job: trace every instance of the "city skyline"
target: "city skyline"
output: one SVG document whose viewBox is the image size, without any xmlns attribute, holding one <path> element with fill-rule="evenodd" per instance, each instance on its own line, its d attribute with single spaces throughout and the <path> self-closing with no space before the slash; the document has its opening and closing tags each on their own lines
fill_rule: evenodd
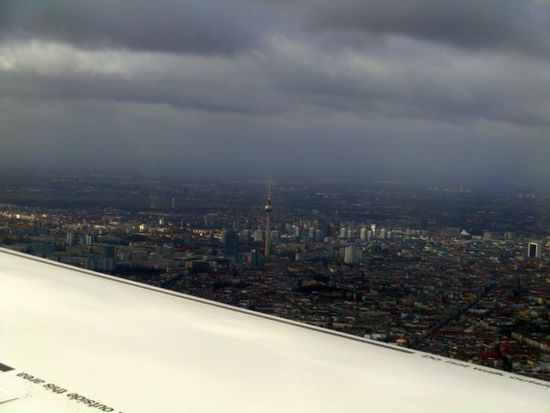
<svg viewBox="0 0 550 413">
<path fill-rule="evenodd" d="M 442 187 L 421 188 L 390 184 L 362 185 L 277 183 L 273 196 L 264 183 L 224 183 L 154 180 L 142 181 L 118 177 L 49 176 L 26 182 L 0 185 L 0 246 L 17 251 L 150 285 L 341 332 L 543 379 L 550 379 L 548 313 L 550 246 L 548 196 L 518 190 L 492 191 Z"/>
<path fill-rule="evenodd" d="M 0 5 L 0 73 L 2 77 L 0 163 L 5 170 L 54 169 L 100 171 L 104 169 L 146 173 L 256 176 L 260 169 L 268 176 L 310 178 L 441 180 L 469 183 L 525 183 L 546 186 L 550 175 L 549 109 L 550 105 L 550 4 L 538 0 L 452 1 L 347 1 L 335 5 L 327 1 L 268 2 L 237 1 L 229 5 L 220 1 L 100 2 L 69 3 L 55 0 L 47 3 L 6 1 Z"/>
</svg>

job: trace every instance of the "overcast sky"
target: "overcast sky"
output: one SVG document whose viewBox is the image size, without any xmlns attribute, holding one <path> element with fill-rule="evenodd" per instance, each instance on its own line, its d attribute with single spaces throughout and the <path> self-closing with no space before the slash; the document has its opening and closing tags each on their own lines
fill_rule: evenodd
<svg viewBox="0 0 550 413">
<path fill-rule="evenodd" d="M 7 168 L 45 168 L 120 169 L 200 174 L 206 171 L 232 175 L 373 178 L 541 183 L 550 182 L 550 1 L 544 0 L 174 0 L 1 0 L 0 5 L 0 163 Z"/>
</svg>

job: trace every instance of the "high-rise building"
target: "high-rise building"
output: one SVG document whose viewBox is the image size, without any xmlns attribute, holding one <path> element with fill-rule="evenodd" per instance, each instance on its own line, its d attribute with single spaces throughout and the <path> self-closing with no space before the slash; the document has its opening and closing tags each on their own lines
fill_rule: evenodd
<svg viewBox="0 0 550 413">
<path fill-rule="evenodd" d="M 71 246 L 75 245 L 75 233 L 73 232 L 68 232 L 66 235 L 66 245 Z"/>
<path fill-rule="evenodd" d="M 341 227 L 343 228 L 340 228 L 339 234 L 339 238 L 344 239 L 346 238 L 348 229 L 345 227 Z"/>
<path fill-rule="evenodd" d="M 271 229 L 271 216 L 273 208 L 272 209 L 271 192 L 271 181 L 269 181 L 268 186 L 268 195 L 265 207 L 266 216 L 265 241 L 264 255 L 268 258 L 271 254 L 271 242 L 272 238 Z"/>
<path fill-rule="evenodd" d="M 513 240 L 514 238 L 514 233 L 510 231 L 508 231 L 504 233 L 504 239 L 507 240 Z"/>
<path fill-rule="evenodd" d="M 250 231 L 245 229 L 240 232 L 239 237 L 240 242 L 248 246 L 250 244 L 251 240 L 251 236 Z"/>
<path fill-rule="evenodd" d="M 538 242 L 529 242 L 527 248 L 527 257 L 530 258 L 541 258 L 541 244 Z"/>
<path fill-rule="evenodd" d="M 271 240 L 272 244 L 277 244 L 279 241 L 280 234 L 278 230 L 272 230 L 271 233 Z"/>
<path fill-rule="evenodd" d="M 362 227 L 360 231 L 360 240 L 364 242 L 365 241 L 367 241 L 367 237 L 368 231 L 366 227 Z"/>
<path fill-rule="evenodd" d="M 258 229 L 253 232 L 253 238 L 254 242 L 262 242 L 264 239 L 264 231 L 260 230 L 262 229 Z"/>
<path fill-rule="evenodd" d="M 370 241 L 373 237 L 374 239 L 374 233 L 370 230 L 368 230 L 367 233 L 367 241 Z"/>
<path fill-rule="evenodd" d="M 89 246 L 94 245 L 95 241 L 95 235 L 93 234 L 86 234 L 85 237 L 85 244 Z"/>
<path fill-rule="evenodd" d="M 350 245 L 345 247 L 344 259 L 344 263 L 348 265 L 352 265 L 355 264 L 357 259 L 356 255 L 356 247 L 352 245 Z"/>
<path fill-rule="evenodd" d="M 320 229 L 316 229 L 315 231 L 315 235 L 314 240 L 317 242 L 322 242 L 324 238 L 324 234 L 322 230 Z"/>
<path fill-rule="evenodd" d="M 294 237 L 296 240 L 300 240 L 302 236 L 302 228 L 298 225 L 294 225 L 293 228 L 293 233 Z"/>
<path fill-rule="evenodd" d="M 259 266 L 260 260 L 260 258 L 258 250 L 254 249 L 251 249 L 250 252 L 250 265 L 251 267 L 255 267 Z"/>
<path fill-rule="evenodd" d="M 238 255 L 239 238 L 235 230 L 230 230 L 224 233 L 224 244 L 225 254 L 236 259 Z"/>
</svg>

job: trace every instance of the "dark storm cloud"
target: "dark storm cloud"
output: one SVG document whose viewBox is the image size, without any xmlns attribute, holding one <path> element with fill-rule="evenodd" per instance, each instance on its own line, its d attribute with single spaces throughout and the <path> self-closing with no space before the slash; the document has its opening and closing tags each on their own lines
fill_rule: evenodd
<svg viewBox="0 0 550 413">
<path fill-rule="evenodd" d="M 266 34 L 276 32 L 305 37 L 311 30 L 329 43 L 334 41 L 341 46 L 354 45 L 371 46 L 372 40 L 368 36 L 400 35 L 477 50 L 488 49 L 517 52 L 550 57 L 550 3 L 545 0 L 345 0 L 338 1 L 322 0 L 270 1 L 237 0 L 229 2 L 213 0 L 132 0 L 83 0 L 77 1 L 55 0 L 5 0 L 0 3 L 0 34 L 6 39 L 45 39 L 61 41 L 89 48 L 117 47 L 138 50 L 203 53 L 229 53 L 261 47 Z M 352 32 L 366 34 L 363 38 L 353 37 Z"/>
<path fill-rule="evenodd" d="M 331 1 L 327 0 L 312 0 L 304 17 L 307 27 L 319 30 L 329 30 L 360 31 L 376 35 L 395 34 L 414 37 L 425 40 L 450 44 L 471 49 L 487 49 L 506 50 L 550 56 L 550 3 L 543 0 L 356 0 Z"/>
<path fill-rule="evenodd" d="M 122 167 L 159 169 L 184 164 L 199 171 L 217 169 L 296 173 L 421 177 L 486 177 L 497 180 L 529 175 L 528 179 L 550 179 L 548 130 L 550 119 L 549 3 L 535 0 L 472 0 L 256 1 L 252 0 L 132 1 L 0 0 L 0 165 L 118 165 Z"/>
<path fill-rule="evenodd" d="M 223 2 L 208 0 L 179 1 L 175 0 L 79 0 L 75 1 L 57 0 L 3 0 L 0 4 L 0 33 L 4 38 L 21 39 L 46 39 L 62 41 L 88 48 L 114 47 L 141 50 L 204 53 L 230 53 L 256 46 L 261 41 L 260 28 L 266 17 L 260 8 L 248 3 L 246 9 L 243 1 Z"/>
<path fill-rule="evenodd" d="M 281 55 L 269 65 L 272 77 L 279 81 L 279 90 L 285 90 L 303 103 L 318 107 L 329 108 L 336 112 L 352 113 L 363 116 L 382 114 L 391 118 L 398 117 L 444 120 L 451 122 L 461 122 L 482 118 L 526 125 L 546 125 L 549 121 L 548 113 L 550 76 L 549 65 L 507 57 L 487 55 L 484 60 L 464 52 L 452 52 L 433 46 L 426 46 L 415 42 L 396 40 L 387 43 L 384 51 L 359 54 L 347 51 L 326 53 L 320 50 L 316 54 L 309 48 L 306 59 L 302 59 L 302 51 L 290 51 L 283 60 Z"/>
<path fill-rule="evenodd" d="M 219 113 L 244 113 L 251 116 L 283 115 L 300 111 L 322 114 L 349 113 L 368 118 L 374 115 L 442 120 L 457 122 L 480 118 L 527 125 L 541 125 L 548 121 L 547 105 L 548 95 L 540 86 L 550 82 L 550 72 L 521 62 L 498 57 L 487 58 L 482 62 L 467 55 L 462 56 L 420 45 L 399 42 L 386 51 L 364 56 L 347 52 L 327 54 L 324 50 L 287 40 L 279 40 L 263 53 L 230 58 L 181 56 L 156 56 L 153 60 L 146 54 L 102 52 L 82 52 L 66 46 L 23 45 L 0 52 L 0 69 L 4 68 L 3 96 L 65 100 L 84 99 L 169 105 L 180 108 Z M 404 47 L 415 55 L 404 60 L 400 59 Z M 495 76 L 505 64 L 507 68 L 505 73 Z M 307 48 L 307 59 L 302 55 Z"/>
</svg>

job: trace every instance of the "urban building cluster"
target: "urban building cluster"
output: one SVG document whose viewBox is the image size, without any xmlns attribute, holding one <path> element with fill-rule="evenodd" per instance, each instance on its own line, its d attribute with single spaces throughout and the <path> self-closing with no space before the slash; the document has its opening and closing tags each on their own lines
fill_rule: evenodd
<svg viewBox="0 0 550 413">
<path fill-rule="evenodd" d="M 179 185 L 150 181 L 147 188 L 138 188 L 129 180 L 119 180 L 107 186 L 93 178 L 82 178 L 78 185 L 71 179 L 57 179 L 38 197 L 32 186 L 1 188 L 4 203 L 0 204 L 0 241 L 2 246 L 77 266 L 306 323 L 543 379 L 550 381 L 550 231 L 547 201 L 530 193 L 512 192 L 479 195 L 463 188 L 397 188 L 386 183 L 367 187 L 333 187 L 329 185 L 279 184 L 274 191 L 256 183 L 198 183 Z M 64 204 L 71 189 L 78 188 L 69 208 Z"/>
</svg>

